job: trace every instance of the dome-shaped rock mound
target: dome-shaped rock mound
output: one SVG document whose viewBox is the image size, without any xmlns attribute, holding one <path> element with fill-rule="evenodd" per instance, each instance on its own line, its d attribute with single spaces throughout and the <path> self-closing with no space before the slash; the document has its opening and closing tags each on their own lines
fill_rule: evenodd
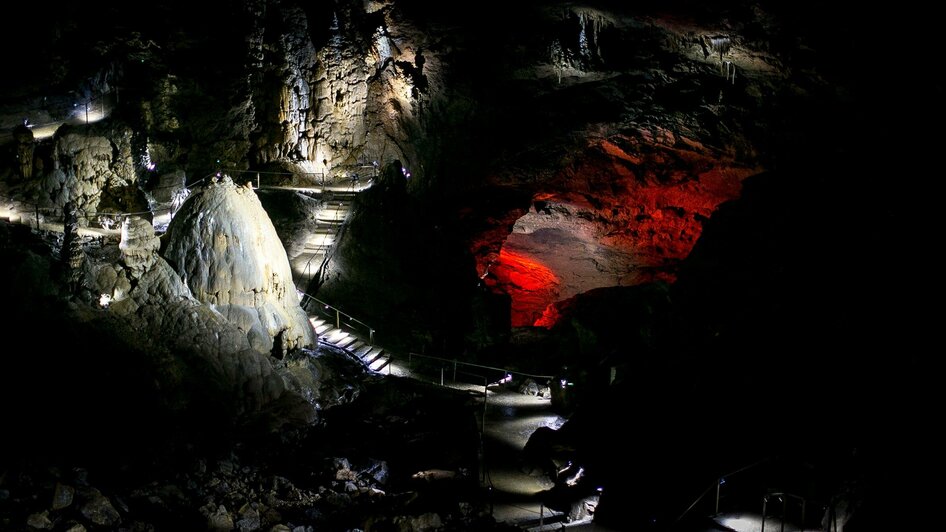
<svg viewBox="0 0 946 532">
<path fill-rule="evenodd" d="M 235 185 L 228 176 L 213 181 L 183 205 L 168 227 L 163 256 L 181 276 L 198 300 L 213 307 L 247 334 L 250 344 L 260 352 L 285 351 L 314 345 L 314 333 L 305 313 L 300 306 L 293 284 L 290 265 L 284 248 L 269 217 L 252 188 Z"/>
</svg>

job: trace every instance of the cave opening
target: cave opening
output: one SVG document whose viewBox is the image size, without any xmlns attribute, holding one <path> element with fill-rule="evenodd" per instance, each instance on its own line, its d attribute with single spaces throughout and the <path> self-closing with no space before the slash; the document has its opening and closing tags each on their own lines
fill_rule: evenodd
<svg viewBox="0 0 946 532">
<path fill-rule="evenodd" d="M 588 291 L 598 288 L 635 285 L 644 280 L 640 260 L 636 258 L 627 242 L 606 237 L 610 224 L 589 207 L 565 200 L 536 199 L 528 211 L 517 219 L 503 242 L 497 259 L 492 263 L 486 280 L 491 289 L 505 293 L 510 297 L 510 327 L 554 326 L 557 315 L 553 306 Z"/>
</svg>

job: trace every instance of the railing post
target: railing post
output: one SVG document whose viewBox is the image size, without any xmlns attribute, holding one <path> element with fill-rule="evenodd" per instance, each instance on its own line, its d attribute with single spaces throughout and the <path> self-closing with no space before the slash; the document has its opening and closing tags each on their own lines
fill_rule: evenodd
<svg viewBox="0 0 946 532">
<path fill-rule="evenodd" d="M 444 369 L 442 365 L 441 366 L 440 386 L 444 386 Z"/>
<path fill-rule="evenodd" d="M 375 333 L 374 329 L 369 328 L 369 343 L 373 345 L 374 343 L 374 333 Z"/>
<path fill-rule="evenodd" d="M 337 309 L 335 309 L 336 315 L 336 328 L 339 329 L 340 329 L 340 311 Z"/>
<path fill-rule="evenodd" d="M 453 382 L 455 383 L 457 382 L 456 378 L 457 368 L 457 363 L 456 359 L 454 359 L 453 364 Z"/>
<path fill-rule="evenodd" d="M 483 410 L 481 424 L 481 438 L 485 436 L 486 415 L 487 411 L 488 391 L 488 379 L 484 376 L 484 393 Z"/>
<path fill-rule="evenodd" d="M 762 516 L 761 523 L 760 532 L 764 532 L 765 528 L 766 511 L 767 501 L 767 496 L 763 498 Z"/>
<path fill-rule="evenodd" d="M 719 513 L 720 488 L 722 481 L 722 479 L 717 479 L 716 491 L 715 506 L 715 510 L 714 515 L 718 515 Z"/>
</svg>

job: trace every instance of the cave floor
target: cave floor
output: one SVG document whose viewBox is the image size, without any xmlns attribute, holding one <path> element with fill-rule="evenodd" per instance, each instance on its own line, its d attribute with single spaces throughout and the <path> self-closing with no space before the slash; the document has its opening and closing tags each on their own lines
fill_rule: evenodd
<svg viewBox="0 0 946 532">
<path fill-rule="evenodd" d="M 560 514 L 542 506 L 539 498 L 543 492 L 552 488 L 554 484 L 544 475 L 530 474 L 524 471 L 521 456 L 530 435 L 538 428 L 544 426 L 554 429 L 559 429 L 566 419 L 553 412 L 550 400 L 524 394 L 498 386 L 491 386 L 486 400 L 484 442 L 483 441 L 485 472 L 481 478 L 491 495 L 493 516 L 498 522 L 517 524 L 533 522 L 538 523 L 540 519 L 552 519 Z"/>
<path fill-rule="evenodd" d="M 479 472 L 481 486 L 489 491 L 492 516 L 498 522 L 526 527 L 539 526 L 540 522 L 556 523 L 556 528 L 563 527 L 562 514 L 543 506 L 540 499 L 543 492 L 553 487 L 552 481 L 542 474 L 531 473 L 523 466 L 522 453 L 529 438 L 536 429 L 543 426 L 558 430 L 566 419 L 554 412 L 550 400 L 521 393 L 512 387 L 490 383 L 484 409 L 478 411 L 477 420 L 483 429 L 482 462 L 486 467 Z M 445 380 L 444 385 L 482 395 L 485 386 Z M 428 377 L 414 374 L 396 364 L 391 373 L 430 381 Z"/>
</svg>

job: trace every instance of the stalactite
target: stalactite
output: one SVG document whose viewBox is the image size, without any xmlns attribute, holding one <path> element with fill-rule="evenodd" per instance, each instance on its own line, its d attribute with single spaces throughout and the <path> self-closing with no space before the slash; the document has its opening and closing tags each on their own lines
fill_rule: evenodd
<svg viewBox="0 0 946 532">
<path fill-rule="evenodd" d="M 554 68 L 555 68 L 558 75 L 558 83 L 561 84 L 565 68 L 568 66 L 568 58 L 565 51 L 558 40 L 556 40 L 551 44 L 549 49 L 550 57 L 550 61 Z"/>
<path fill-rule="evenodd" d="M 385 30 L 384 26 L 380 26 L 375 30 L 373 39 L 375 51 L 377 58 L 376 64 L 379 69 L 383 67 L 387 59 L 392 58 L 391 46 L 391 42 Z"/>
<path fill-rule="evenodd" d="M 735 83 L 736 67 L 735 63 L 731 61 L 726 60 L 721 63 L 721 72 L 726 80 L 731 81 L 733 85 Z"/>
<path fill-rule="evenodd" d="M 726 36 L 711 36 L 707 38 L 709 50 L 714 53 L 718 53 L 720 61 L 722 62 L 724 54 L 729 52 L 732 46 L 732 41 L 730 37 Z"/>
<path fill-rule="evenodd" d="M 579 49 L 579 54 L 584 57 L 590 59 L 601 59 L 601 54 L 599 40 L 600 33 L 604 25 L 605 19 L 599 14 L 595 12 L 582 12 L 577 13 L 580 28 L 578 42 Z"/>
<path fill-rule="evenodd" d="M 600 59 L 601 55 L 599 35 L 603 26 L 603 20 L 599 17 L 592 17 L 592 41 L 594 45 L 595 51 L 595 56 Z"/>
<path fill-rule="evenodd" d="M 586 29 L 587 25 L 587 20 L 584 13 L 578 13 L 580 29 L 579 34 L 579 53 L 586 58 L 591 56 Z"/>
</svg>

